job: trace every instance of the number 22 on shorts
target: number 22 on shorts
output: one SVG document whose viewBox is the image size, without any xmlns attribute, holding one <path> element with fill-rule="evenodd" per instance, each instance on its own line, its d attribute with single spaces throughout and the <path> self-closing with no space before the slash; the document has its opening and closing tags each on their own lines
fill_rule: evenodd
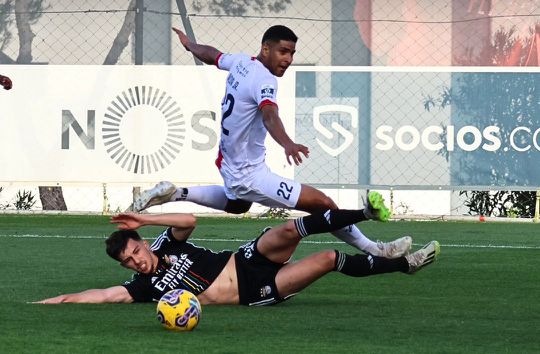
<svg viewBox="0 0 540 354">
<path fill-rule="evenodd" d="M 293 189 L 293 186 L 288 186 L 285 182 L 282 182 L 280 183 L 280 187 L 277 191 L 277 195 L 282 197 L 287 200 L 289 200 L 291 193 Z"/>
</svg>

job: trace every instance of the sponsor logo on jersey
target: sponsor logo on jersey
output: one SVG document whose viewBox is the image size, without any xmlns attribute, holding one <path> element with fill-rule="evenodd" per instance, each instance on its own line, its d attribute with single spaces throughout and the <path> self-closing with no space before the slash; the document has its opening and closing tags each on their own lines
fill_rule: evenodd
<svg viewBox="0 0 540 354">
<path fill-rule="evenodd" d="M 175 289 L 179 287 L 179 283 L 183 281 L 186 274 L 193 264 L 193 261 L 189 259 L 187 254 L 181 254 L 176 262 L 172 263 L 171 267 L 167 270 L 164 276 L 157 282 L 154 285 L 155 288 L 163 292 L 166 288 Z"/>
<path fill-rule="evenodd" d="M 274 96 L 275 89 L 272 85 L 266 84 L 261 87 L 261 97 L 262 99 L 267 98 L 273 98 Z"/>
</svg>

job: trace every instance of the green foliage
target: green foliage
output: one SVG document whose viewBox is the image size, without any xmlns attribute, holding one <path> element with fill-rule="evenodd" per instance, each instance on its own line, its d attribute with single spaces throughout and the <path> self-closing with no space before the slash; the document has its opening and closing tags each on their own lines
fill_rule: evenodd
<svg viewBox="0 0 540 354">
<path fill-rule="evenodd" d="M 14 21 L 14 16 L 11 16 L 11 13 L 14 7 L 14 0 L 7 0 L 0 5 L 0 52 L 10 43 L 12 36 L 11 32 L 8 31 L 9 26 L 11 26 Z"/>
<path fill-rule="evenodd" d="M 9 208 L 10 204 L 9 203 L 3 204 L 0 203 L 0 209 L 5 209 Z M 0 194 L 3 190 L 3 187 L 0 187 Z"/>
<path fill-rule="evenodd" d="M 436 107 L 443 109 L 448 106 L 452 105 L 453 123 L 462 125 L 473 124 L 480 127 L 489 126 L 496 126 L 500 129 L 499 134 L 502 141 L 509 141 L 516 125 L 532 127 L 538 126 L 539 109 L 538 100 L 538 77 L 534 75 L 499 73 L 486 75 L 485 73 L 468 73 L 464 75 L 455 75 L 452 88 L 442 87 L 436 95 L 425 95 L 424 100 L 424 109 L 429 112 Z M 456 185 L 487 185 L 494 186 L 517 185 L 533 185 L 528 176 L 537 175 L 537 165 L 529 162 L 535 160 L 537 151 L 533 149 L 523 152 L 513 153 L 500 149 L 491 154 L 464 153 L 457 150 L 451 153 L 444 148 L 437 152 L 448 161 L 452 158 L 453 180 Z M 484 45 L 477 56 L 472 56 L 473 51 L 468 51 L 469 55 L 461 58 L 455 58 L 458 65 L 473 66 L 485 66 L 526 65 L 532 41 L 517 37 L 515 26 L 508 29 L 500 28 L 494 34 L 492 40 Z M 489 216 L 530 217 L 534 216 L 535 192 L 527 191 L 461 191 L 459 195 L 465 195 L 467 199 L 465 205 L 469 207 L 469 213 Z M 439 139 L 446 147 L 447 127 L 443 125 Z M 534 39 L 535 28 L 531 27 L 529 32 Z"/>
<path fill-rule="evenodd" d="M 467 198 L 465 204 L 469 209 L 469 215 L 475 215 L 492 216 L 515 217 L 529 218 L 534 216 L 535 207 L 536 193 L 527 191 L 461 191 L 459 195 L 465 195 Z"/>
<path fill-rule="evenodd" d="M 36 203 L 35 196 L 31 191 L 22 190 L 22 192 L 18 191 L 16 195 L 16 200 L 14 204 L 16 210 L 30 210 L 34 205 Z"/>
<path fill-rule="evenodd" d="M 258 216 L 260 218 L 283 219 L 287 219 L 290 215 L 290 210 L 283 208 L 272 208 L 274 207 L 270 208 L 266 211 Z"/>
<path fill-rule="evenodd" d="M 202 11 L 207 7 L 210 12 L 220 15 L 223 13 L 226 15 L 237 16 L 241 16 L 246 15 L 247 12 L 251 10 L 260 13 L 270 12 L 277 13 L 286 10 L 287 6 L 291 4 L 291 0 L 275 0 L 271 1 L 261 0 L 213 0 L 207 1 L 193 0 L 192 3 L 193 8 L 198 12 Z"/>
</svg>

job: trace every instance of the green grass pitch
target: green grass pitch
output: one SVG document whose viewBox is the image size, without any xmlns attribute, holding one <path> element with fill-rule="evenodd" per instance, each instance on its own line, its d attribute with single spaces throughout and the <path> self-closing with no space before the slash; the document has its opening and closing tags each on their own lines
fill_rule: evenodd
<svg viewBox="0 0 540 354">
<path fill-rule="evenodd" d="M 74 216 L 0 215 L 0 353 L 159 353 L 166 352 L 213 353 L 539 353 L 540 347 L 540 226 L 535 224 L 435 222 L 364 222 L 358 226 L 373 239 L 390 240 L 402 235 L 412 235 L 415 249 L 435 238 L 441 243 L 441 256 L 436 263 L 414 275 L 392 274 L 361 278 L 350 278 L 337 273 L 330 274 L 289 301 L 273 307 L 251 308 L 236 306 L 204 306 L 200 324 L 192 333 L 175 333 L 164 330 L 156 320 L 154 304 L 92 304 L 35 305 L 29 302 L 63 293 L 117 285 L 130 278 L 131 273 L 107 257 L 104 251 L 104 238 L 114 229 L 106 217 Z M 252 239 L 266 225 L 278 224 L 279 220 L 216 218 L 203 217 L 193 236 L 200 244 L 213 249 L 235 249 L 245 241 Z M 355 251 L 328 235 L 308 237 L 297 250 L 296 258 L 327 248 Z M 162 229 L 142 228 L 142 235 L 154 238 Z"/>
</svg>

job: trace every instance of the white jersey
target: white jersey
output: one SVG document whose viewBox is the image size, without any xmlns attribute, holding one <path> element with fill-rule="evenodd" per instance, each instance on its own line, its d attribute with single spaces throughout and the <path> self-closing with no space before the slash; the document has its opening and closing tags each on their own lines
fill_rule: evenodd
<svg viewBox="0 0 540 354">
<path fill-rule="evenodd" d="M 226 91 L 222 103 L 222 112 L 220 150 L 216 163 L 223 177 L 229 180 L 242 180 L 258 166 L 264 163 L 266 151 L 265 142 L 267 131 L 263 123 L 261 107 L 267 104 L 276 105 L 277 85 L 276 77 L 257 59 L 244 54 L 222 54 L 217 58 L 216 65 L 219 69 L 229 71 L 226 83 Z"/>
</svg>

